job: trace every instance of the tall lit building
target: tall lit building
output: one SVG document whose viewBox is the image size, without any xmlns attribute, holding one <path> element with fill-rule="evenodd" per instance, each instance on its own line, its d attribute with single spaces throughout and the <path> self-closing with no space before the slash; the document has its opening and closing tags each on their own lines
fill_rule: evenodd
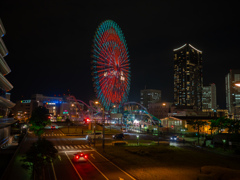
<svg viewBox="0 0 240 180">
<path fill-rule="evenodd" d="M 10 101 L 10 93 L 8 93 L 13 87 L 11 83 L 4 77 L 11 72 L 11 71 L 4 58 L 4 57 L 8 55 L 8 51 L 2 39 L 6 32 L 1 20 L 0 18 L 0 118 L 3 118 L 8 116 L 9 110 L 11 108 L 15 105 L 14 103 Z"/>
<path fill-rule="evenodd" d="M 229 113 L 230 116 L 234 118 L 240 119 L 240 69 L 236 69 L 234 70 L 230 70 L 230 71 L 225 77 L 226 101 L 226 108 L 228 109 Z"/>
<path fill-rule="evenodd" d="M 194 47 L 190 44 L 184 44 L 184 45 L 180 47 L 173 50 L 174 54 L 174 104 L 179 107 L 184 106 L 193 107 L 199 110 L 203 109 L 202 108 L 202 90 L 203 86 L 202 67 L 202 51 L 201 51 Z"/>
<path fill-rule="evenodd" d="M 207 86 L 203 86 L 203 90 L 202 101 L 203 105 L 202 108 L 205 109 L 215 109 L 216 111 L 217 107 L 216 94 L 216 86 L 213 82 L 211 85 Z"/>
<path fill-rule="evenodd" d="M 145 90 L 141 90 L 140 104 L 147 108 L 147 109 L 149 108 L 149 104 L 152 103 L 156 103 L 160 101 L 161 101 L 161 90 L 151 89 L 143 89 Z"/>
</svg>

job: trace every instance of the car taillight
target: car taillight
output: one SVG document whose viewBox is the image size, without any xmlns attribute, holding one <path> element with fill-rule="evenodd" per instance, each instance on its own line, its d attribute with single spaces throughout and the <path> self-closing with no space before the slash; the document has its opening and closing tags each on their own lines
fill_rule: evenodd
<svg viewBox="0 0 240 180">
<path fill-rule="evenodd" d="M 83 153 L 81 153 L 80 156 L 83 157 Z"/>
<path fill-rule="evenodd" d="M 89 157 L 86 155 L 83 157 L 86 159 Z"/>
<path fill-rule="evenodd" d="M 79 159 L 79 156 L 77 155 L 74 157 L 77 159 Z"/>
</svg>

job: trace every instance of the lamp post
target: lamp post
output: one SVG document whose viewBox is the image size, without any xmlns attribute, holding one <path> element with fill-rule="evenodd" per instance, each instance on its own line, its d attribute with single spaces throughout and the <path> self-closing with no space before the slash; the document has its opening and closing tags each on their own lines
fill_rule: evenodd
<svg viewBox="0 0 240 180">
<path fill-rule="evenodd" d="M 103 106 L 97 101 L 96 100 L 95 104 L 100 104 L 100 105 L 102 108 L 102 126 L 103 124 L 102 132 L 103 136 L 102 141 L 102 147 L 104 152 L 105 144 L 105 111 Z M 94 140 L 95 138 L 95 132 L 94 134 Z"/>
</svg>

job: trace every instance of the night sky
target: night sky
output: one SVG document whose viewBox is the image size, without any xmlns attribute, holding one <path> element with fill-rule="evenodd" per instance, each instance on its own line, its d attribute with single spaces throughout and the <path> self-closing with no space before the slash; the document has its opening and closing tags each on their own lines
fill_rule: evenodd
<svg viewBox="0 0 240 180">
<path fill-rule="evenodd" d="M 217 90 L 217 103 L 221 108 L 225 108 L 225 77 L 230 69 L 240 69 L 240 33 L 239 6 L 229 1 L 204 2 L 200 1 L 103 1 L 59 0 L 1 0 L 0 7 L 0 16 L 7 32 L 3 39 L 9 52 L 5 59 L 12 71 L 6 77 L 14 87 L 10 92 L 12 101 L 23 99 L 29 99 L 33 93 L 40 93 L 51 96 L 65 93 L 69 90 L 76 98 L 87 102 L 96 98 L 94 91 L 91 73 L 91 54 L 93 39 L 96 29 L 102 21 L 109 19 L 113 20 L 119 25 L 123 32 L 128 46 L 131 66 L 131 81 L 129 101 L 140 101 L 140 90 L 145 88 L 162 90 L 162 99 L 166 101 L 173 101 L 173 49 L 177 48 L 186 43 L 190 43 L 195 47 L 203 51 L 203 82 L 205 86 L 215 82 Z"/>
</svg>

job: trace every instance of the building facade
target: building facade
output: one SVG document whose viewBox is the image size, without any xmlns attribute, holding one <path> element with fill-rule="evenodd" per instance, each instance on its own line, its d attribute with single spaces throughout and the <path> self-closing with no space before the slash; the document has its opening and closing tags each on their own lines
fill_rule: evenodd
<svg viewBox="0 0 240 180">
<path fill-rule="evenodd" d="M 149 104 L 154 103 L 160 102 L 161 100 L 161 90 L 151 89 L 143 89 L 145 90 L 141 90 L 140 104 L 144 106 L 144 107 L 148 109 L 149 108 Z"/>
<path fill-rule="evenodd" d="M 11 72 L 11 71 L 4 58 L 8 55 L 8 51 L 2 39 L 2 38 L 6 33 L 5 29 L 2 23 L 1 18 L 0 21 L 0 118 L 5 118 L 8 116 L 9 110 L 10 108 L 14 107 L 15 103 L 11 102 L 10 99 L 10 93 L 8 93 L 13 87 L 13 85 L 7 80 L 5 76 Z"/>
<path fill-rule="evenodd" d="M 168 112 L 169 114 L 172 110 L 171 107 L 172 109 L 172 104 L 174 103 L 166 102 L 159 102 L 157 103 L 153 103 L 149 104 L 149 107 L 148 112 L 153 115 L 159 119 L 161 119 L 167 117 L 168 117 Z"/>
<path fill-rule="evenodd" d="M 208 86 L 203 86 L 202 102 L 203 105 L 202 106 L 203 109 L 217 109 L 216 93 L 216 86 L 214 83 Z"/>
<path fill-rule="evenodd" d="M 38 105 L 38 103 L 36 101 L 32 100 L 19 100 L 21 101 L 16 101 L 16 104 L 13 109 L 14 119 L 16 119 L 20 121 L 21 122 L 26 122 L 31 116 L 32 112 Z"/>
<path fill-rule="evenodd" d="M 10 109 L 15 106 L 15 103 L 11 102 L 10 99 L 10 95 L 9 91 L 13 88 L 12 84 L 4 77 L 12 71 L 10 69 L 4 58 L 8 55 L 8 51 L 2 39 L 6 33 L 5 29 L 1 20 L 0 18 L 0 148 L 1 148 L 12 141 L 11 134 L 11 125 L 17 122 L 17 121 L 12 118 L 9 118 Z"/>
<path fill-rule="evenodd" d="M 226 99 L 226 108 L 227 108 L 229 112 L 229 116 L 233 118 L 240 119 L 240 69 L 232 69 L 225 77 L 225 81 Z"/>
<path fill-rule="evenodd" d="M 184 44 L 184 45 L 180 47 L 173 50 L 174 54 L 174 104 L 177 106 L 190 106 L 194 107 L 199 110 L 203 109 L 202 108 L 202 90 L 203 86 L 202 67 L 202 51 L 199 50 L 194 47 L 190 44 Z"/>
<path fill-rule="evenodd" d="M 83 104 L 72 100 L 68 100 L 67 96 L 62 97 L 50 96 L 45 96 L 42 94 L 35 94 L 28 100 L 24 100 L 18 101 L 17 100 L 16 105 L 13 109 L 14 114 L 14 118 L 19 120 L 24 121 L 28 120 L 31 116 L 32 113 L 36 107 L 42 106 L 46 107 L 49 111 L 50 116 L 52 121 L 63 120 L 67 119 L 68 118 L 74 121 L 80 119 L 78 118 L 82 118 L 83 108 Z"/>
</svg>

